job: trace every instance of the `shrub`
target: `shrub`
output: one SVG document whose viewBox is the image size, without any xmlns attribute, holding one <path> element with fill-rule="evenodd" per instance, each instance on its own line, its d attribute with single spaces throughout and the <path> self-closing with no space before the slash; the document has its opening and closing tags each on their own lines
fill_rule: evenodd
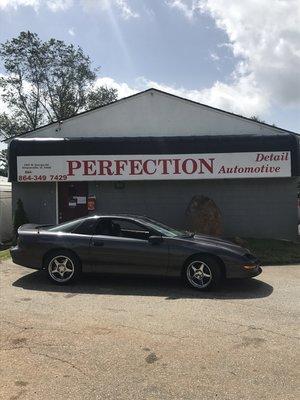
<svg viewBox="0 0 300 400">
<path fill-rule="evenodd" d="M 20 199 L 18 199 L 17 204 L 16 211 L 15 209 L 13 224 L 15 236 L 17 236 L 17 232 L 19 227 L 24 224 L 28 223 L 29 221 L 27 217 L 26 213 L 24 209 L 22 200 Z"/>
</svg>

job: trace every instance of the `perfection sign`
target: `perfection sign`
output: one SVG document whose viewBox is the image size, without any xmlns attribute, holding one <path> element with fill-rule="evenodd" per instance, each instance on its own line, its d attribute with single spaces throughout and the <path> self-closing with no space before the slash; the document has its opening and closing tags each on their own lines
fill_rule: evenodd
<svg viewBox="0 0 300 400">
<path fill-rule="evenodd" d="M 291 177 L 291 165 L 290 152 L 246 152 L 244 153 L 190 154 L 140 155 L 99 155 L 45 156 L 21 156 L 17 158 L 18 182 L 80 181 L 94 181 L 169 180 L 226 179 L 243 178 L 266 178 Z"/>
</svg>

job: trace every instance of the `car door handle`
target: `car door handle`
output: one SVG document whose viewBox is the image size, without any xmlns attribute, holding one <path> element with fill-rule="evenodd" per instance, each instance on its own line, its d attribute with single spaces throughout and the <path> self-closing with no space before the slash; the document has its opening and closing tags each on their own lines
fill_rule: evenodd
<svg viewBox="0 0 300 400">
<path fill-rule="evenodd" d="M 99 247 L 104 245 L 104 242 L 102 241 L 96 240 L 92 240 L 92 245 L 95 246 L 99 246 Z"/>
</svg>

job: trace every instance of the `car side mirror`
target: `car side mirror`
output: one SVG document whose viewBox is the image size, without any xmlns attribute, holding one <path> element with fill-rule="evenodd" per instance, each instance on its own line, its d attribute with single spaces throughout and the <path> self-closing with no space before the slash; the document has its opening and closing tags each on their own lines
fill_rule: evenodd
<svg viewBox="0 0 300 400">
<path fill-rule="evenodd" d="M 148 240 L 150 244 L 155 245 L 162 243 L 163 239 L 162 236 L 157 236 L 151 235 L 153 236 L 150 236 Z"/>
</svg>

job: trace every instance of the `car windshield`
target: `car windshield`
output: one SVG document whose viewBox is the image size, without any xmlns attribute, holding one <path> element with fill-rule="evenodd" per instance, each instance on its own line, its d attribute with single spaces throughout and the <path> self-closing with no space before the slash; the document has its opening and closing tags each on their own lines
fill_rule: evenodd
<svg viewBox="0 0 300 400">
<path fill-rule="evenodd" d="M 146 217 L 144 217 L 142 221 L 146 223 L 148 227 L 153 229 L 154 230 L 159 232 L 162 236 L 173 237 L 181 237 L 192 236 L 194 235 L 188 232 L 175 229 L 168 226 L 164 224 Z"/>
<path fill-rule="evenodd" d="M 64 232 L 69 233 L 67 232 L 72 232 L 80 225 L 81 225 L 84 220 L 85 219 L 77 219 L 75 220 L 69 221 L 49 228 L 46 230 L 53 232 Z"/>
</svg>

